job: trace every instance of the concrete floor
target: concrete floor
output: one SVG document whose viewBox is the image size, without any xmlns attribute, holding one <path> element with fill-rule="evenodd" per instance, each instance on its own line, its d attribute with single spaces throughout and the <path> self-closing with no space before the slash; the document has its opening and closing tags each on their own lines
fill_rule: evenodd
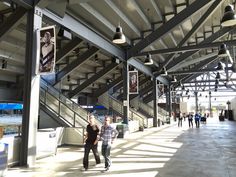
<svg viewBox="0 0 236 177">
<path fill-rule="evenodd" d="M 131 134 L 126 139 L 118 139 L 114 145 L 112 151 L 112 159 L 113 163 L 109 172 L 103 173 L 104 165 L 103 163 L 95 167 L 95 162 L 92 155 L 90 162 L 90 167 L 88 171 L 82 171 L 82 165 L 83 149 L 76 147 L 67 147 L 59 148 L 57 155 L 39 160 L 34 168 L 9 168 L 5 177 L 82 177 L 105 176 L 118 177 L 122 176 L 133 177 L 194 177 L 236 177 L 236 122 L 228 121 L 220 122 L 215 118 L 209 118 L 206 124 L 201 124 L 200 128 L 188 128 L 187 121 L 183 122 L 183 127 L 179 128 L 176 124 L 166 125 L 159 128 L 152 128 L 144 131 Z"/>
</svg>

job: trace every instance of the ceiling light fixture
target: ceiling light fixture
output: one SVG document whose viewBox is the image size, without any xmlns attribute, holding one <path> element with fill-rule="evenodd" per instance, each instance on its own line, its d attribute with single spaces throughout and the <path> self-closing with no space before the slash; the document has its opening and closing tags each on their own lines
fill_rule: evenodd
<svg viewBox="0 0 236 177">
<path fill-rule="evenodd" d="M 223 70 L 224 69 L 222 63 L 220 62 L 218 62 L 218 64 L 216 68 L 216 70 Z"/>
<path fill-rule="evenodd" d="M 153 64 L 153 60 L 151 54 L 148 53 L 146 56 L 146 58 L 144 64 L 147 65 L 152 65 Z"/>
<path fill-rule="evenodd" d="M 235 15 L 233 6 L 229 4 L 229 6 L 228 4 L 225 8 L 223 17 L 221 21 L 221 25 L 224 27 L 232 26 L 236 25 L 236 17 Z"/>
<path fill-rule="evenodd" d="M 119 16 L 119 20 L 118 27 L 117 26 L 116 31 L 113 37 L 113 38 L 112 42 L 116 44 L 122 44 L 126 42 L 126 38 L 124 34 L 121 26 L 120 25 L 120 18 Z M 120 6 L 120 0 L 119 1 L 119 8 Z"/>
<path fill-rule="evenodd" d="M 219 80 L 220 78 L 220 73 L 218 72 L 217 71 L 216 78 L 214 79 Z"/>
<path fill-rule="evenodd" d="M 176 76 L 173 76 L 171 82 L 177 82 Z"/>
<path fill-rule="evenodd" d="M 160 73 L 161 76 L 166 76 L 167 74 L 166 68 L 164 67 L 163 67 Z"/>
<path fill-rule="evenodd" d="M 220 48 L 218 53 L 218 57 L 226 57 L 230 56 L 229 52 L 227 48 L 226 43 L 225 45 L 224 43 L 220 45 Z"/>
<path fill-rule="evenodd" d="M 119 25 L 116 29 L 116 33 L 114 34 L 113 41 L 112 42 L 116 44 L 122 44 L 126 42 L 126 39 L 124 34 L 123 33 L 121 25 L 120 27 Z"/>
</svg>

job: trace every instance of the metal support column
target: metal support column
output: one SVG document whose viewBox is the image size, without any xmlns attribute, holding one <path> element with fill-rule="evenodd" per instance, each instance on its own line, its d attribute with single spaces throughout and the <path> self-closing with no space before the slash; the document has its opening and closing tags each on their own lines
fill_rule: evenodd
<svg viewBox="0 0 236 177">
<path fill-rule="evenodd" d="M 195 98 L 195 113 L 198 113 L 199 110 L 198 105 L 198 92 L 196 91 L 194 92 Z"/>
<path fill-rule="evenodd" d="M 211 99 L 212 95 L 211 97 L 211 91 L 209 91 L 209 107 L 210 117 L 213 117 L 212 108 Z"/>
<path fill-rule="evenodd" d="M 171 118 L 172 114 L 172 109 L 171 94 L 171 90 L 170 85 L 166 86 L 165 86 L 167 91 L 166 92 L 166 109 L 168 112 L 168 114 L 169 120 L 166 122 L 170 123 Z"/>
<path fill-rule="evenodd" d="M 29 10 L 27 14 L 27 20 L 26 43 L 26 50 L 25 63 L 24 84 L 23 107 L 22 131 L 22 138 L 20 158 L 20 165 L 29 167 L 34 165 L 36 160 L 36 138 L 38 121 L 39 101 L 40 77 L 35 74 L 36 69 L 36 62 L 39 50 L 36 50 L 40 47 L 37 44 L 37 37 L 36 33 L 37 29 L 41 28 L 42 20 L 42 10 L 36 7 Z"/>
<path fill-rule="evenodd" d="M 128 76 L 129 66 L 127 62 L 123 62 L 123 82 L 124 80 L 123 85 L 123 122 L 124 124 L 128 124 L 129 120 L 129 78 Z"/>
<path fill-rule="evenodd" d="M 153 104 L 154 113 L 153 122 L 153 127 L 157 127 L 157 124 L 159 128 L 160 126 L 160 119 L 158 117 L 158 92 L 157 81 L 154 77 L 153 82 L 153 93 L 154 97 Z"/>
<path fill-rule="evenodd" d="M 210 117 L 213 117 L 212 109 L 211 98 L 211 93 L 210 88 L 211 90 L 210 83 L 211 82 L 208 83 L 209 87 L 209 109 Z M 208 72 L 208 80 L 210 80 L 210 75 Z"/>
</svg>

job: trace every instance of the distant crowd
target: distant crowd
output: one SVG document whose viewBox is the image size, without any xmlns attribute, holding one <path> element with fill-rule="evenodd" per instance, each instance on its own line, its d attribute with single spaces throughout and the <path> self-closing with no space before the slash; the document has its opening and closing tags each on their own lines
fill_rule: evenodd
<svg viewBox="0 0 236 177">
<path fill-rule="evenodd" d="M 194 121 L 197 129 L 198 128 L 200 127 L 200 122 L 205 123 L 207 122 L 207 118 L 209 117 L 209 113 L 205 113 L 202 115 L 203 114 L 196 112 L 195 114 L 192 112 L 187 113 L 189 114 L 178 112 L 175 115 L 175 119 L 179 120 L 178 121 L 178 127 L 182 127 L 182 123 L 184 119 L 184 122 L 187 118 L 188 120 L 188 122 L 189 128 L 193 128 L 193 119 Z"/>
</svg>

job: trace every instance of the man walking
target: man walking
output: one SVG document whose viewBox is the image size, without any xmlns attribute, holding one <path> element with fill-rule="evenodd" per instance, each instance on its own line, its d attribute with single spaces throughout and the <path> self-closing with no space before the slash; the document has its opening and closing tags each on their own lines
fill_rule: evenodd
<svg viewBox="0 0 236 177">
<path fill-rule="evenodd" d="M 111 144 L 113 144 L 113 142 L 117 137 L 118 135 L 118 131 L 111 126 L 110 123 L 110 117 L 106 116 L 104 120 L 104 124 L 101 129 L 100 138 L 102 141 L 102 149 L 101 149 L 103 157 L 104 157 L 105 161 L 105 171 L 108 171 L 111 165 L 110 154 L 111 148 Z"/>
<path fill-rule="evenodd" d="M 90 115 L 89 118 L 89 124 L 87 125 L 86 132 L 86 139 L 84 149 L 84 155 L 83 162 L 84 170 L 86 171 L 88 169 L 89 163 L 88 158 L 89 160 L 89 155 L 90 149 L 92 149 L 96 162 L 96 164 L 100 164 L 101 163 L 100 158 L 98 152 L 97 145 L 98 147 L 99 132 L 99 128 L 95 123 L 95 117 L 92 115 Z"/>
</svg>

